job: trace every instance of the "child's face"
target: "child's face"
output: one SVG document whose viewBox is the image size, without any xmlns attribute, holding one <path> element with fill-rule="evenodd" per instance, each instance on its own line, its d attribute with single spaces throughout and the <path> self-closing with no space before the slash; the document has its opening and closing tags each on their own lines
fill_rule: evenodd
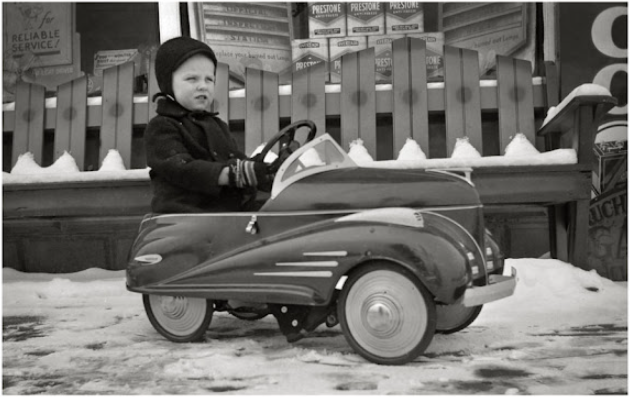
<svg viewBox="0 0 630 397">
<path fill-rule="evenodd" d="M 215 67 L 212 61 L 204 55 L 196 55 L 186 60 L 172 75 L 172 85 L 175 98 L 177 102 L 187 109 L 192 111 L 197 110 L 204 110 L 209 111 L 214 98 L 215 82 Z"/>
</svg>

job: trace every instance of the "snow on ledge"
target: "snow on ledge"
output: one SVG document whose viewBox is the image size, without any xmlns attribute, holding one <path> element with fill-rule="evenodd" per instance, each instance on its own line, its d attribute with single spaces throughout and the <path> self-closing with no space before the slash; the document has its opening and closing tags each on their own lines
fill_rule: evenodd
<svg viewBox="0 0 630 397">
<path fill-rule="evenodd" d="M 565 107 L 576 97 L 581 96 L 611 96 L 610 91 L 601 85 L 589 83 L 590 84 L 583 84 L 577 87 L 562 100 L 561 103 L 554 107 L 550 107 L 547 112 L 547 116 L 545 118 L 542 125 L 545 125 L 552 119 Z"/>
<path fill-rule="evenodd" d="M 107 181 L 111 182 L 120 181 L 149 181 L 149 168 L 145 169 L 118 171 L 88 171 L 72 173 L 62 173 L 54 174 L 50 173 L 32 174 L 21 174 L 15 175 L 7 172 L 3 172 L 2 181 L 3 185 L 10 184 L 18 185 L 23 184 L 48 183 L 83 182 L 90 182 Z"/>
<path fill-rule="evenodd" d="M 388 160 L 368 162 L 365 161 L 356 163 L 361 167 L 368 168 L 391 169 L 433 169 L 466 168 L 500 167 L 521 166 L 552 165 L 573 164 L 577 164 L 577 156 L 575 150 L 571 149 L 558 149 L 553 151 L 541 153 L 536 156 L 526 157 L 520 157 L 492 156 L 473 158 L 469 157 L 455 158 L 444 158 L 412 160 Z"/>
</svg>

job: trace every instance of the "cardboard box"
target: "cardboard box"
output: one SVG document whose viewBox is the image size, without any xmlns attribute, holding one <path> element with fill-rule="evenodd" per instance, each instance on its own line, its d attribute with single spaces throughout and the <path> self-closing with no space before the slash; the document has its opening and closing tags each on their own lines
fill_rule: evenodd
<svg viewBox="0 0 630 397">
<path fill-rule="evenodd" d="M 627 185 L 627 141 L 608 141 L 594 144 L 594 163 L 592 175 L 592 182 L 594 190 L 598 195 L 617 187 Z"/>
<path fill-rule="evenodd" d="M 341 2 L 317 2 L 308 4 L 309 37 L 313 38 L 346 37 L 346 4 Z"/>
<path fill-rule="evenodd" d="M 349 53 L 356 52 L 367 48 L 367 37 L 347 37 L 343 38 L 333 38 L 329 39 L 329 63 L 330 83 L 341 83 L 341 57 Z"/>
<path fill-rule="evenodd" d="M 444 65 L 443 61 L 444 47 L 444 33 L 440 32 L 429 32 L 425 33 L 418 33 L 405 35 L 408 37 L 420 38 L 426 41 L 427 55 L 426 54 L 427 76 L 427 80 L 434 81 L 443 79 L 444 73 Z"/>
<path fill-rule="evenodd" d="M 385 13 L 383 3 L 377 2 L 349 2 L 347 5 L 347 36 L 359 36 L 382 35 L 385 33 Z"/>
<path fill-rule="evenodd" d="M 322 38 L 318 39 L 314 39 L 292 40 L 292 72 L 297 72 L 322 62 L 328 64 L 329 57 L 328 44 L 328 39 Z"/>
<path fill-rule="evenodd" d="M 397 34 L 420 33 L 424 32 L 424 11 L 423 4 L 419 2 L 389 2 L 385 4 L 385 25 L 387 34 Z"/>
<path fill-rule="evenodd" d="M 375 48 L 375 78 L 377 83 L 392 83 L 392 46 L 391 44 L 394 40 L 405 37 L 405 35 L 384 35 L 382 36 L 371 36 L 367 37 L 367 48 Z"/>
</svg>

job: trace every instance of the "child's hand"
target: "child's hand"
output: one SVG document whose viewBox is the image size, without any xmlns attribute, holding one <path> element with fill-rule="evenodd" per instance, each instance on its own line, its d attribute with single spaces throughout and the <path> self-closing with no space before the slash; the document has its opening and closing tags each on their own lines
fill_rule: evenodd
<svg viewBox="0 0 630 397">
<path fill-rule="evenodd" d="M 259 190 L 266 192 L 270 192 L 273 181 L 273 175 L 270 171 L 269 167 L 266 163 L 247 160 L 233 159 L 228 162 L 229 170 L 229 177 L 230 185 L 239 188 L 255 187 Z"/>
</svg>

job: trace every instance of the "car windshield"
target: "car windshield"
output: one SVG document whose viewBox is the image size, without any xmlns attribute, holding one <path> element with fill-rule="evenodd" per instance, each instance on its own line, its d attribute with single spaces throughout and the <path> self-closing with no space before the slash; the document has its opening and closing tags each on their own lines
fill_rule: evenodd
<svg viewBox="0 0 630 397">
<path fill-rule="evenodd" d="M 305 171 L 314 169 L 315 168 L 343 162 L 345 158 L 330 141 L 323 141 L 306 150 L 289 165 L 282 176 L 282 180 L 286 180 L 292 176 Z"/>
<path fill-rule="evenodd" d="M 272 196 L 276 196 L 280 191 L 290 184 L 307 176 L 333 169 L 349 166 L 357 166 L 333 139 L 328 134 L 324 134 L 305 145 L 290 156 L 280 168 L 276 177 L 272 191 Z"/>
</svg>

